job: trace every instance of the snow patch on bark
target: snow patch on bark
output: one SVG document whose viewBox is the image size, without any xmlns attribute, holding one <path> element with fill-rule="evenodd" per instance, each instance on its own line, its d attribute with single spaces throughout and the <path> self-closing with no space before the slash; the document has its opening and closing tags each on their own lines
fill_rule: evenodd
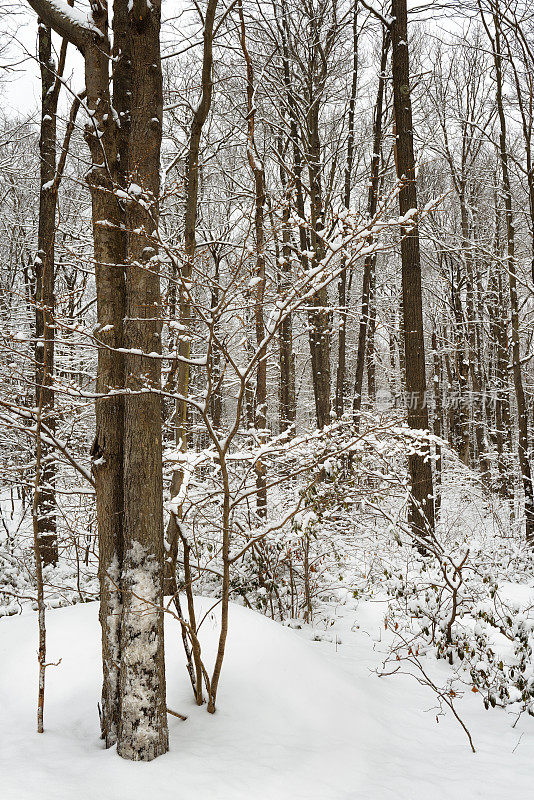
<svg viewBox="0 0 534 800">
<path fill-rule="evenodd" d="M 134 543 L 125 555 L 122 580 L 123 600 L 123 616 L 121 632 L 121 675 L 122 691 L 121 728 L 118 751 L 121 756 L 134 760 L 150 760 L 167 750 L 167 734 L 165 708 L 161 709 L 160 689 L 161 669 L 157 659 L 160 643 L 162 590 L 160 565 L 156 557 L 138 542 Z"/>
<path fill-rule="evenodd" d="M 103 711 L 102 724 L 102 734 L 108 747 L 114 744 L 117 739 L 117 706 L 119 693 L 120 659 L 120 631 L 122 608 L 120 589 L 120 568 L 118 558 L 116 554 L 109 564 L 103 578 L 104 590 L 103 594 L 106 599 L 105 608 L 100 612 L 105 614 L 105 620 L 103 620 L 103 634 L 105 638 L 103 653 L 104 662 L 103 666 L 104 680 L 102 695 L 102 707 Z"/>
</svg>

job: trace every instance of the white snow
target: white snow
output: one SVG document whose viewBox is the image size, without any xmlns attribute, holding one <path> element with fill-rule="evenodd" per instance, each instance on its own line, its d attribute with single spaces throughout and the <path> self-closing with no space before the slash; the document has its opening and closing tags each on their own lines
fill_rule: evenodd
<svg viewBox="0 0 534 800">
<path fill-rule="evenodd" d="M 73 26 L 88 33 L 101 37 L 102 33 L 93 23 L 89 18 L 89 14 L 81 9 L 74 8 L 70 6 L 63 0 L 47 0 L 51 13 L 61 19 Z"/>
<path fill-rule="evenodd" d="M 158 796 L 194 797 L 205 800 L 423 800 L 446 798 L 500 800 L 530 795 L 534 744 L 531 719 L 522 719 L 514 729 L 506 712 L 484 711 L 478 697 L 468 694 L 457 705 L 474 738 L 477 754 L 471 754 L 462 730 L 449 714 L 437 723 L 433 696 L 410 677 L 378 678 L 373 670 L 380 665 L 383 604 L 349 600 L 336 608 L 336 623 L 326 631 L 306 626 L 298 633 L 237 605 L 231 605 L 229 638 L 215 716 L 194 705 L 183 661 L 178 623 L 169 617 L 166 628 L 168 707 L 189 716 L 185 723 L 169 715 L 171 752 L 147 764 L 128 762 L 101 747 L 96 704 L 100 694 L 100 644 L 96 602 L 48 612 L 48 662 L 62 661 L 48 668 L 44 735 L 35 734 L 37 618 L 30 611 L 0 622 L 0 770 L 3 796 L 9 800 L 101 800 L 144 800 Z M 208 615 L 201 631 L 204 654 L 212 659 L 216 644 L 218 610 Z M 213 599 L 198 600 L 198 618 L 212 606 Z"/>
</svg>

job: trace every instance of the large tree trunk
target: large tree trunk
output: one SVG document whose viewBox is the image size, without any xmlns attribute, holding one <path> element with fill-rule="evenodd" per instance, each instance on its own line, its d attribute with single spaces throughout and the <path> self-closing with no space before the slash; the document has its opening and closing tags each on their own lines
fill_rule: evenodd
<svg viewBox="0 0 534 800">
<path fill-rule="evenodd" d="M 129 194 L 133 199 L 127 203 L 127 259 L 125 267 L 126 302 L 124 323 L 125 371 L 124 434 L 124 535 L 122 581 L 121 669 L 120 674 L 121 709 L 118 742 L 118 755 L 135 760 L 150 760 L 168 750 L 163 629 L 163 499 L 160 383 L 161 379 L 161 308 L 158 259 L 155 235 L 158 218 L 160 156 L 163 108 L 160 51 L 160 0 L 135 0 L 128 14 L 127 38 L 129 42 L 131 107 L 129 139 Z M 128 1 L 120 0 L 120 8 Z"/>
<path fill-rule="evenodd" d="M 304 220 L 305 212 L 304 193 L 302 176 L 303 170 L 299 131 L 298 127 L 296 101 L 294 95 L 290 65 L 291 63 L 289 43 L 290 35 L 286 0 L 281 0 L 281 22 L 278 22 L 282 45 L 282 57 L 283 77 L 289 120 L 289 137 L 293 153 L 293 179 L 295 190 L 295 208 L 300 219 Z M 286 349 L 286 370 L 291 379 L 291 394 L 287 396 L 292 398 L 293 404 L 291 408 L 291 423 L 296 419 L 296 404 L 295 369 L 293 353 L 289 361 L 289 354 Z M 309 241 L 308 234 L 305 224 L 299 224 L 299 256 L 304 270 L 308 269 L 308 259 L 306 254 L 309 249 Z M 284 230 L 284 258 L 290 259 L 291 255 L 289 224 Z M 289 222 L 289 204 L 286 218 Z M 288 316 L 288 326 L 292 319 Z M 289 189 L 287 195 L 289 203 Z"/>
<path fill-rule="evenodd" d="M 163 106 L 160 52 L 160 2 L 116 0 L 115 9 L 115 35 L 117 48 L 130 46 L 126 59 L 116 58 L 115 93 L 121 112 L 118 126 L 110 97 L 108 10 L 105 0 L 92 6 L 90 23 L 68 15 L 48 0 L 27 0 L 52 28 L 79 48 L 85 59 L 86 94 L 89 117 L 85 132 L 93 163 L 87 177 L 91 189 L 98 321 L 96 337 L 99 341 L 96 416 L 96 435 L 92 450 L 97 500 L 103 669 L 102 734 L 108 747 L 117 740 L 119 755 L 136 760 L 149 760 L 168 750 L 163 641 L 163 529 L 160 382 L 161 318 L 157 253 L 154 236 L 158 215 L 159 169 Z M 127 182 L 130 199 L 125 201 L 126 214 L 118 201 L 116 189 Z M 128 151 L 128 171 L 118 157 Z M 120 347 L 138 351 L 128 353 L 126 363 L 121 354 Z M 119 391 L 127 388 L 127 402 Z"/>
<path fill-rule="evenodd" d="M 124 388 L 124 357 L 117 349 L 123 347 L 123 323 L 125 303 L 124 280 L 125 238 L 122 230 L 123 218 L 114 190 L 118 180 L 117 130 L 113 115 L 109 90 L 109 52 L 107 48 L 107 8 L 100 14 L 93 13 L 93 21 L 103 33 L 103 42 L 91 42 L 84 51 L 87 98 L 87 106 L 92 115 L 86 126 L 85 135 L 92 156 L 92 166 L 88 178 L 92 201 L 93 232 L 98 325 L 95 335 L 102 345 L 98 350 L 97 400 L 95 405 L 96 433 L 92 449 L 93 471 L 95 481 L 99 548 L 100 608 L 99 614 L 102 630 L 102 655 L 103 675 L 101 729 L 106 746 L 110 747 L 117 742 L 120 713 L 119 669 L 120 661 L 120 628 L 122 609 L 120 585 L 122 568 L 124 499 L 123 494 L 123 396 L 119 392 Z"/>
<path fill-rule="evenodd" d="M 406 390 L 408 397 L 408 423 L 411 429 L 428 431 L 428 411 L 426 403 L 426 384 L 419 233 L 416 219 L 413 223 L 410 227 L 403 225 L 401 247 L 404 346 L 405 352 Z M 407 15 L 406 0 L 392 0 L 392 67 L 394 102 L 396 126 L 397 175 L 401 185 L 399 193 L 399 205 L 401 217 L 417 209 L 417 195 L 414 154 L 408 44 Z M 434 532 L 434 502 L 431 464 L 427 446 L 408 456 L 411 485 L 411 496 L 410 517 L 413 533 L 423 539 Z"/>
</svg>

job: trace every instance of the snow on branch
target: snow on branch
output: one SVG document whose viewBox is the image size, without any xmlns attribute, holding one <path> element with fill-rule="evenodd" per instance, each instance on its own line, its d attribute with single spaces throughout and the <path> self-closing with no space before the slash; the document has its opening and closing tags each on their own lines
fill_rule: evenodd
<svg viewBox="0 0 534 800">
<path fill-rule="evenodd" d="M 26 0 L 32 9 L 37 13 L 44 23 L 83 52 L 90 37 L 101 38 L 103 35 L 99 28 L 91 22 L 86 12 L 69 6 L 65 0 Z"/>
</svg>

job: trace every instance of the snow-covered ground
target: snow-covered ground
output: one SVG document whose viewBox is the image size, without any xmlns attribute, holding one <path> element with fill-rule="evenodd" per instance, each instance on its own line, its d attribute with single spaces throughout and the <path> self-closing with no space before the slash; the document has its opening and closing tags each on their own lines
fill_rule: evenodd
<svg viewBox="0 0 534 800">
<path fill-rule="evenodd" d="M 218 800 L 426 800 L 442 798 L 500 800 L 530 795 L 534 768 L 534 722 L 525 714 L 513 729 L 514 718 L 502 710 L 485 711 L 477 696 L 467 693 L 456 705 L 473 737 L 477 753 L 472 755 L 463 731 L 450 713 L 436 721 L 435 696 L 411 676 L 376 677 L 385 647 L 382 603 L 350 600 L 330 610 L 336 624 L 292 630 L 235 604 L 231 607 L 229 640 L 215 716 L 194 705 L 183 661 L 178 624 L 169 617 L 166 630 L 168 707 L 188 715 L 186 722 L 170 717 L 171 752 L 149 764 L 125 762 L 112 751 L 104 751 L 99 739 L 97 705 L 100 685 L 99 634 L 96 602 L 48 612 L 48 661 L 62 663 L 48 668 L 44 735 L 35 734 L 36 666 L 36 616 L 31 612 L 2 620 L 0 630 L 0 756 L 1 796 L 7 800 L 149 800 L 157 796 Z M 203 622 L 203 652 L 214 653 L 217 630 L 212 614 Z M 438 662 L 431 668 L 445 679 L 448 666 Z M 207 611 L 213 600 L 198 600 L 199 606 Z"/>
</svg>

